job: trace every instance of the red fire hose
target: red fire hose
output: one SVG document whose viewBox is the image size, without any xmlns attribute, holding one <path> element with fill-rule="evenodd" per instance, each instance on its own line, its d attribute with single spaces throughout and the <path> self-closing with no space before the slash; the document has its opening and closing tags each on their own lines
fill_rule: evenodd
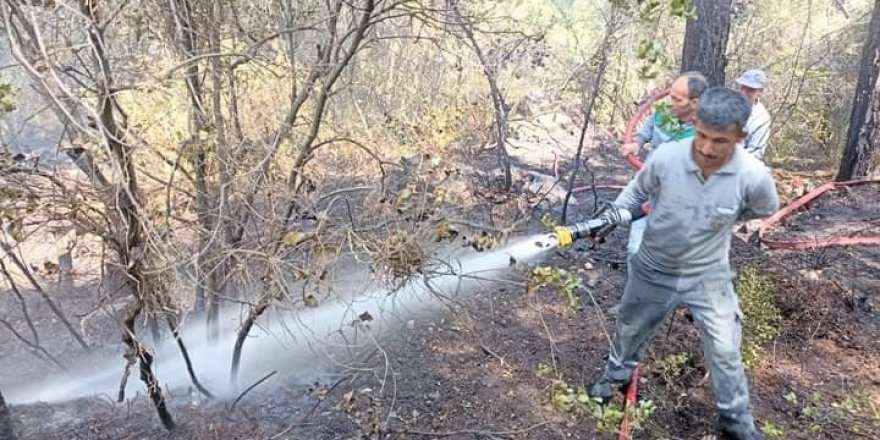
<svg viewBox="0 0 880 440">
<path fill-rule="evenodd" d="M 651 93 L 639 106 L 634 114 L 628 122 L 625 129 L 623 143 L 632 143 L 634 136 L 639 124 L 642 120 L 652 109 L 654 103 L 670 94 L 668 89 L 660 89 Z M 637 170 L 640 170 L 644 165 L 643 161 L 635 154 L 631 153 L 624 158 Z"/>
<path fill-rule="evenodd" d="M 838 188 L 852 186 L 870 184 L 880 184 L 880 179 L 870 179 L 841 182 L 829 182 L 811 191 L 794 201 L 763 221 L 759 229 L 758 235 L 761 242 L 772 249 L 815 249 L 836 246 L 852 246 L 857 245 L 876 246 L 880 245 L 880 236 L 856 237 L 817 237 L 805 240 L 786 241 L 770 239 L 765 235 L 769 229 L 804 206 L 828 192 Z"/>
<path fill-rule="evenodd" d="M 640 363 L 636 367 L 633 373 L 629 387 L 627 389 L 623 406 L 623 413 L 618 432 L 618 440 L 631 440 L 631 433 L 634 427 L 634 423 L 629 420 L 628 408 L 635 408 L 637 401 L 638 382 L 640 377 L 642 367 Z"/>
</svg>

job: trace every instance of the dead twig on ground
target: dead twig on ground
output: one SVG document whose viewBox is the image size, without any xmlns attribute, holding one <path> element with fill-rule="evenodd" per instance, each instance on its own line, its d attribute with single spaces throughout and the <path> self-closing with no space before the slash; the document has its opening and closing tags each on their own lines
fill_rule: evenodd
<svg viewBox="0 0 880 440">
<path fill-rule="evenodd" d="M 498 360 L 502 366 L 506 364 L 504 357 L 500 355 L 489 347 L 483 340 L 475 326 L 472 324 L 474 320 L 469 308 L 465 306 L 462 302 L 438 291 L 435 287 L 431 285 L 430 279 L 425 275 L 424 283 L 427 288 L 433 295 L 442 300 L 441 302 L 450 310 L 452 316 L 456 318 L 474 337 L 477 343 L 485 354 L 492 356 Z M 459 280 L 465 277 L 459 276 Z"/>
<path fill-rule="evenodd" d="M 277 370 L 273 370 L 273 371 L 263 377 L 251 385 L 239 394 L 230 406 L 228 412 L 234 412 L 235 407 L 242 398 L 249 392 L 276 374 L 277 374 Z"/>
</svg>

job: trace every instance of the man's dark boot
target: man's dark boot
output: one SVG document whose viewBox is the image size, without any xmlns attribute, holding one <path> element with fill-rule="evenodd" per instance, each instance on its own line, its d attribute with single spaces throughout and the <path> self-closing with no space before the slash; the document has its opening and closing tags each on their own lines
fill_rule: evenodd
<svg viewBox="0 0 880 440">
<path fill-rule="evenodd" d="M 592 385 L 588 393 L 590 397 L 602 399 L 603 404 L 608 402 L 613 399 L 614 395 L 618 392 L 624 395 L 629 384 L 629 381 L 616 381 L 609 379 L 603 375 L 601 378 Z"/>
<path fill-rule="evenodd" d="M 750 416 L 748 422 L 739 419 L 720 416 L 720 429 L 722 433 L 722 438 L 726 440 L 765 440 L 765 438 L 756 428 Z"/>
</svg>

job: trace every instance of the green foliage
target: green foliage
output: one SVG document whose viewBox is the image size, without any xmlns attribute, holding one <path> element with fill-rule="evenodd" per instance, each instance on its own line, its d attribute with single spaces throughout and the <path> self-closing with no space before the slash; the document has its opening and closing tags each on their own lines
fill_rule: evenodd
<svg viewBox="0 0 880 440">
<path fill-rule="evenodd" d="M 695 8 L 693 4 L 693 0 L 670 0 L 669 7 L 671 15 L 688 20 L 696 20 L 697 18 L 696 12 Z"/>
<path fill-rule="evenodd" d="M 774 300 L 773 295 L 775 287 L 771 278 L 754 267 L 750 266 L 745 268 L 740 275 L 738 286 L 740 305 L 744 315 L 742 356 L 744 365 L 748 368 L 755 365 L 758 361 L 764 344 L 777 336 L 780 330 L 781 313 Z"/>
<path fill-rule="evenodd" d="M 627 10 L 633 10 L 637 13 L 640 20 L 645 21 L 649 21 L 657 19 L 659 15 L 663 13 L 664 9 L 664 3 L 659 0 L 635 0 L 634 2 L 629 0 L 609 0 L 612 6 Z M 693 4 L 693 0 L 669 0 L 666 5 L 670 15 L 685 19 L 696 19 L 696 13 Z"/>
<path fill-rule="evenodd" d="M 655 78 L 659 75 L 660 71 L 658 67 L 658 62 L 663 61 L 661 49 L 652 41 L 644 40 L 639 44 L 637 55 L 637 58 L 642 61 L 642 65 L 639 68 L 638 72 L 640 78 L 650 79 L 651 78 Z"/>
<path fill-rule="evenodd" d="M 575 291 L 584 284 L 582 279 L 576 275 L 554 266 L 540 266 L 533 269 L 531 277 L 527 285 L 527 294 L 533 294 L 538 288 L 545 287 L 549 287 L 557 289 L 559 293 L 567 299 L 571 308 L 579 311 L 582 307 L 580 300 Z"/>
<path fill-rule="evenodd" d="M 7 83 L 0 83 L 0 116 L 4 115 L 15 110 L 16 107 L 14 99 L 15 97 L 15 93 L 13 89 L 11 84 Z"/>
<path fill-rule="evenodd" d="M 819 410 L 816 407 L 812 406 L 807 406 L 803 408 L 802 408 L 800 412 L 801 416 L 808 419 L 814 419 L 818 418 L 819 414 Z"/>
<path fill-rule="evenodd" d="M 810 399 L 803 399 L 803 403 L 792 389 L 782 395 L 783 399 L 793 408 L 798 415 L 798 420 L 804 431 L 811 436 L 815 437 L 821 434 L 824 427 L 828 424 L 834 425 L 850 423 L 854 418 L 862 418 L 875 421 L 880 421 L 880 409 L 872 400 L 870 390 L 860 390 L 849 393 L 843 400 L 836 402 L 830 402 L 830 408 L 823 403 L 829 399 L 821 393 L 815 391 Z M 763 429 L 769 438 L 785 438 L 785 430 L 772 423 L 766 423 Z"/>
<path fill-rule="evenodd" d="M 610 0 L 611 6 L 635 13 L 641 23 L 654 29 L 654 35 L 664 13 L 668 11 L 671 16 L 687 20 L 696 18 L 695 10 L 691 0 L 670 0 L 666 2 L 659 0 Z M 647 79 L 656 78 L 660 73 L 660 67 L 666 64 L 672 64 L 663 57 L 663 42 L 659 41 L 653 35 L 642 39 L 638 46 L 637 57 L 641 63 L 637 70 L 640 78 Z"/>
<path fill-rule="evenodd" d="M 684 372 L 685 367 L 689 357 L 686 352 L 678 352 L 680 353 L 671 354 L 662 359 L 658 364 L 658 366 L 661 375 L 667 383 L 671 383 L 675 379 L 681 376 Z"/>
<path fill-rule="evenodd" d="M 880 408 L 871 400 L 871 393 L 867 390 L 861 390 L 852 392 L 842 401 L 838 403 L 833 403 L 832 407 L 837 409 L 839 417 L 854 416 L 862 416 L 873 420 L 880 421 Z"/>
<path fill-rule="evenodd" d="M 554 379 L 556 376 L 556 371 L 552 364 L 541 362 L 543 363 L 539 363 L 536 369 L 536 374 L 539 378 L 546 379 Z"/>
<path fill-rule="evenodd" d="M 546 227 L 548 230 L 552 230 L 558 226 L 559 224 L 556 218 L 549 213 L 546 213 L 542 216 L 541 221 L 542 225 Z"/>
<path fill-rule="evenodd" d="M 588 403 L 592 400 L 583 386 L 575 388 L 570 387 L 564 380 L 555 380 L 551 386 L 551 395 L 553 405 L 565 412 L 571 412 L 579 409 L 582 410 L 588 407 Z"/>
<path fill-rule="evenodd" d="M 770 439 L 782 439 L 786 437 L 785 430 L 782 426 L 777 425 L 770 421 L 764 421 L 761 428 L 762 432 Z"/>
<path fill-rule="evenodd" d="M 666 101 L 661 101 L 654 105 L 654 111 L 656 115 L 656 122 L 659 128 L 671 135 L 673 139 L 678 138 L 685 134 L 686 130 L 683 126 L 679 118 L 674 115 L 671 110 L 671 105 Z"/>
<path fill-rule="evenodd" d="M 807 425 L 806 432 L 812 436 L 816 436 L 821 432 L 822 428 L 818 421 L 821 415 L 817 405 L 819 405 L 822 399 L 820 394 L 814 393 L 811 403 L 805 402 L 805 405 L 798 410 L 802 425 Z M 792 389 L 782 395 L 783 399 L 794 408 L 798 409 L 799 399 L 797 395 Z M 783 438 L 781 437 L 773 437 L 778 431 L 780 436 L 784 435 L 784 431 L 772 424 L 765 425 L 768 430 L 775 434 L 767 434 L 771 438 Z"/>
<path fill-rule="evenodd" d="M 553 405 L 563 411 L 590 414 L 596 421 L 596 427 L 599 431 L 612 434 L 616 432 L 625 413 L 632 424 L 635 430 L 642 429 L 657 409 L 652 400 L 641 400 L 633 407 L 627 407 L 626 414 L 618 405 L 609 405 L 603 404 L 601 398 L 591 398 L 583 386 L 575 388 L 569 386 L 565 381 L 559 380 L 553 382 L 551 389 Z"/>
</svg>

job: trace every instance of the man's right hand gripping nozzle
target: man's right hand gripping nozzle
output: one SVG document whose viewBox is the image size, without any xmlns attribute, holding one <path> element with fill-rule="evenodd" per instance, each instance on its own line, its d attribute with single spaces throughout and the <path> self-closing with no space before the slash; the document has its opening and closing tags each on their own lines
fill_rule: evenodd
<svg viewBox="0 0 880 440">
<path fill-rule="evenodd" d="M 566 226 L 558 226 L 555 231 L 556 235 L 559 240 L 559 245 L 564 248 L 571 245 L 573 241 L 586 238 L 590 239 L 595 242 L 602 242 L 605 236 L 611 232 L 615 227 L 628 225 L 635 219 L 640 218 L 644 215 L 643 211 L 633 212 L 627 209 L 622 209 L 610 204 L 600 215 L 592 219 Z"/>
</svg>

